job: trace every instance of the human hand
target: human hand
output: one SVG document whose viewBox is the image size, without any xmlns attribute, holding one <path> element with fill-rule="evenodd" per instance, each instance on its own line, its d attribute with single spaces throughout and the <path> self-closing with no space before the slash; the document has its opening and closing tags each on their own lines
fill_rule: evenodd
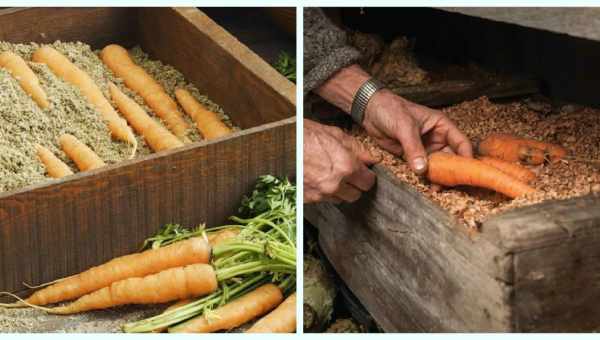
<svg viewBox="0 0 600 340">
<path fill-rule="evenodd" d="M 325 201 L 336 203 L 345 202 L 353 202 L 359 199 L 362 193 L 369 190 L 375 184 L 376 176 L 367 166 L 377 163 L 379 159 L 375 157 L 352 137 L 346 134 L 339 128 L 320 124 L 304 118 L 304 158 L 303 162 L 304 170 L 304 203 L 311 203 Z"/>
<path fill-rule="evenodd" d="M 403 156 L 415 173 L 422 174 L 427 171 L 427 154 L 441 150 L 456 153 L 463 156 L 472 157 L 473 153 L 471 144 L 469 140 L 446 115 L 439 111 L 407 101 L 387 89 L 383 89 L 374 94 L 367 106 L 363 122 L 364 128 L 376 141 L 381 147 L 398 156 Z"/>
</svg>

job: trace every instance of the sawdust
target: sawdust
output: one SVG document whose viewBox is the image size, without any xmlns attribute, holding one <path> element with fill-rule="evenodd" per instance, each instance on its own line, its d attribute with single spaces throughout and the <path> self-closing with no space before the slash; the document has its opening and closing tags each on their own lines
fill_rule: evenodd
<svg viewBox="0 0 600 340">
<path fill-rule="evenodd" d="M 412 173 L 403 160 L 381 149 L 360 129 L 356 128 L 351 132 L 374 153 L 382 155 L 383 163 L 396 177 L 412 186 L 445 209 L 470 228 L 477 229 L 485 219 L 492 215 L 515 208 L 534 204 L 547 200 L 561 200 L 585 195 L 593 192 L 600 193 L 600 170 L 596 165 L 575 161 L 566 161 L 530 167 L 538 176 L 532 184 L 539 192 L 531 196 L 511 200 L 501 195 L 483 189 L 463 188 L 450 188 L 437 192 L 433 190 L 427 180 Z M 522 103 L 498 104 L 490 102 L 487 98 L 483 97 L 478 99 L 450 107 L 444 111 L 472 141 L 475 145 L 487 135 L 494 132 L 515 134 L 520 136 L 558 144 L 567 148 L 573 156 L 584 159 L 600 159 L 600 111 L 589 108 L 574 109 L 570 106 L 565 106 L 553 114 L 531 110 L 529 105 Z"/>
<path fill-rule="evenodd" d="M 131 145 L 111 139 L 109 131 L 98 112 L 84 99 L 78 89 L 54 75 L 46 65 L 30 62 L 32 53 L 41 46 L 35 43 L 25 44 L 13 44 L 0 41 L 0 52 L 12 51 L 22 56 L 40 79 L 41 85 L 48 95 L 51 105 L 47 110 L 41 110 L 21 88 L 16 80 L 5 70 L 0 68 L 0 148 L 0 193 L 14 190 L 29 185 L 51 180 L 45 173 L 45 169 L 36 156 L 34 145 L 40 144 L 46 147 L 75 170 L 75 166 L 60 149 L 57 138 L 64 133 L 71 133 L 94 150 L 107 164 L 117 163 L 128 158 L 131 152 Z M 142 98 L 127 88 L 98 58 L 99 51 L 93 51 L 89 45 L 79 42 L 62 42 L 58 41 L 50 45 L 68 57 L 72 62 L 87 73 L 101 89 L 106 97 L 110 98 L 107 83 L 112 82 L 144 108 L 156 120 L 161 121 L 145 104 Z M 229 126 L 234 128 L 229 118 L 218 105 L 211 101 L 194 86 L 186 81 L 183 75 L 173 67 L 151 59 L 138 46 L 129 51 L 133 59 L 159 82 L 174 99 L 174 88 L 185 87 L 199 101 L 218 114 Z M 192 128 L 188 132 L 189 139 L 194 142 L 202 139 L 190 118 L 183 115 Z M 140 136 L 136 136 L 139 145 L 137 157 L 150 154 L 151 150 Z"/>
</svg>

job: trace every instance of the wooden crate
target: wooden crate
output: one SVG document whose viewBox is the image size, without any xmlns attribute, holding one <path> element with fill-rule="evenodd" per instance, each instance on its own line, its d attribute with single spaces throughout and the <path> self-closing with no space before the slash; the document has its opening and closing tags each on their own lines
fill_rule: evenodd
<svg viewBox="0 0 600 340">
<path fill-rule="evenodd" d="M 305 217 L 319 229 L 319 243 L 342 278 L 363 303 L 384 330 L 390 332 L 445 332 L 466 331 L 495 332 L 569 332 L 592 331 L 600 328 L 600 201 L 600 194 L 561 201 L 551 201 L 510 211 L 492 217 L 484 223 L 480 233 L 471 236 L 450 214 L 382 167 L 376 166 L 377 186 L 354 205 L 317 204 L 304 207 Z"/>
<path fill-rule="evenodd" d="M 259 175 L 270 174 L 294 177 L 295 170 L 295 86 L 200 11 L 193 8 L 60 8 L 33 8 L 0 10 L 0 41 L 21 42 L 83 41 L 97 49 L 114 42 L 129 47 L 139 44 L 151 57 L 172 65 L 229 113 L 233 121 L 245 130 L 217 140 L 190 144 L 180 149 L 158 153 L 50 182 L 0 194 L 0 291 L 17 291 L 23 288 L 22 282 L 37 284 L 75 273 L 114 257 L 135 251 L 143 241 L 165 223 L 174 222 L 192 226 L 205 222 L 209 225 L 223 223 L 235 210 L 244 194 L 250 190 Z"/>
</svg>

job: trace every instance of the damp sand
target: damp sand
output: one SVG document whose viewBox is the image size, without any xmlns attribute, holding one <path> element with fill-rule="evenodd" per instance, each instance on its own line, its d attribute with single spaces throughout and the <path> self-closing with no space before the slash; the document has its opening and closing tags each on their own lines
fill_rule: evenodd
<svg viewBox="0 0 600 340">
<path fill-rule="evenodd" d="M 25 59 L 38 77 L 51 102 L 49 109 L 42 110 L 35 103 L 21 88 L 16 80 L 5 70 L 0 67 L 0 193 L 15 190 L 29 185 L 51 180 L 47 175 L 35 152 L 35 144 L 42 144 L 64 161 L 76 172 L 76 167 L 66 156 L 58 144 L 58 137 L 64 133 L 71 133 L 90 147 L 109 165 L 128 159 L 131 153 L 131 145 L 110 138 L 110 133 L 99 113 L 84 99 L 78 89 L 54 75 L 46 65 L 31 62 L 31 57 L 34 51 L 41 46 L 35 43 L 27 44 L 13 44 L 0 41 L 0 52 L 13 51 Z M 99 59 L 99 51 L 92 50 L 89 45 L 79 42 L 62 42 L 58 41 L 50 45 L 66 56 L 77 66 L 87 73 L 101 89 L 106 97 L 110 98 L 108 87 L 109 82 L 116 84 L 122 91 L 137 102 L 156 120 L 161 121 L 145 104 L 142 98 L 126 87 L 121 79 L 116 77 Z M 138 47 L 134 47 L 130 52 L 131 57 L 163 86 L 169 95 L 174 99 L 174 90 L 178 87 L 186 88 L 200 102 L 216 113 L 231 127 L 236 129 L 229 118 L 218 105 L 203 95 L 201 90 L 186 81 L 183 75 L 173 67 L 151 59 Z M 184 118 L 192 128 L 188 132 L 188 138 L 193 142 L 202 140 L 191 118 L 184 114 Z M 151 150 L 142 138 L 137 135 L 139 147 L 136 157 L 150 154 Z"/>
</svg>

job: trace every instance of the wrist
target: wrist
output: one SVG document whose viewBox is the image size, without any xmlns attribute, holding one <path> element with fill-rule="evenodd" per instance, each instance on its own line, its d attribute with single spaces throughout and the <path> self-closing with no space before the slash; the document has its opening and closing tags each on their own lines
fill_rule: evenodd
<svg viewBox="0 0 600 340">
<path fill-rule="evenodd" d="M 352 104 L 356 94 L 362 85 L 372 77 L 357 65 L 351 65 L 340 70 L 331 77 L 315 91 L 319 96 L 349 114 L 351 110 Z"/>
</svg>

